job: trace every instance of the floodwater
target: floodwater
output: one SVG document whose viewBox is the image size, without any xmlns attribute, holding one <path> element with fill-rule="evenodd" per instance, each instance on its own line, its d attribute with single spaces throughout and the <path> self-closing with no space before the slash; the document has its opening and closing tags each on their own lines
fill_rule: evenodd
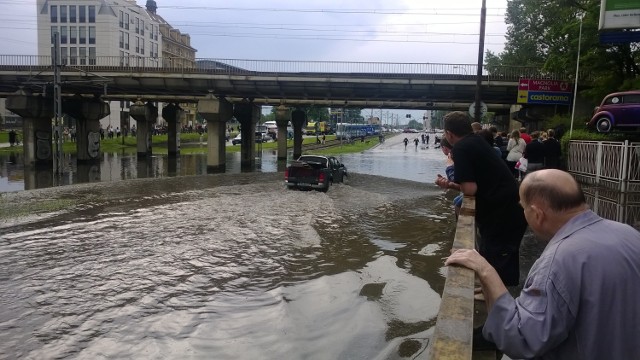
<svg viewBox="0 0 640 360">
<path fill-rule="evenodd" d="M 442 257 L 448 254 L 453 237 L 455 220 L 450 201 L 455 194 L 445 194 L 432 183 L 436 173 L 443 171 L 444 157 L 439 149 L 405 148 L 398 136 L 367 153 L 341 156 L 350 173 L 347 184 L 336 184 L 326 193 L 286 190 L 276 164 L 264 154 L 258 172 L 242 173 L 230 161 L 226 174 L 205 175 L 197 157 L 181 160 L 177 170 L 192 162 L 196 173 L 165 177 L 164 158 L 158 157 L 145 178 L 130 178 L 139 165 L 123 166 L 126 157 L 109 165 L 102 163 L 98 176 L 120 173 L 120 178 L 33 190 L 4 192 L 0 206 L 0 338 L 2 358 L 108 358 L 165 359 L 188 358 L 219 359 L 386 359 L 425 358 L 444 283 Z M 53 211 L 24 212 L 25 207 L 40 209 L 51 204 Z"/>
</svg>

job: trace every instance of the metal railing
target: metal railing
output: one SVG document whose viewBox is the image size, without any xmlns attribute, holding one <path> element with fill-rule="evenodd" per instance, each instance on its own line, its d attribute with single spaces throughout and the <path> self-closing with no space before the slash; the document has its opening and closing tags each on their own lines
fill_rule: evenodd
<svg viewBox="0 0 640 360">
<path fill-rule="evenodd" d="M 314 61 L 264 60 L 228 59 L 189 59 L 176 57 L 100 56 L 102 57 L 64 57 L 63 62 L 66 66 L 82 68 L 87 71 L 163 72 L 168 73 L 217 73 L 233 75 L 241 75 L 266 73 L 278 75 L 314 76 L 320 74 L 353 75 L 365 75 L 369 77 L 402 77 L 457 78 L 473 80 L 477 71 L 477 64 L 413 63 L 364 62 Z M 546 72 L 537 67 L 504 66 L 500 67 L 483 68 L 483 73 L 487 80 L 499 81 L 497 80 L 516 81 L 521 78 L 553 79 L 566 80 L 573 75 L 566 73 L 552 73 Z M 51 56 L 21 55 L 0 55 L 0 70 L 23 70 L 44 71 L 52 66 Z"/>
</svg>

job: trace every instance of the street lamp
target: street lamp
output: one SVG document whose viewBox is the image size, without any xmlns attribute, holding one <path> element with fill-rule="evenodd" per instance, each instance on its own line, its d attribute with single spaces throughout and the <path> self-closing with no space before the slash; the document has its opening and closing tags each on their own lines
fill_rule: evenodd
<svg viewBox="0 0 640 360">
<path fill-rule="evenodd" d="M 579 17 L 580 22 L 579 29 L 578 50 L 577 54 L 576 67 L 576 71 L 574 85 L 574 89 L 572 109 L 570 129 L 569 138 L 570 140 L 572 137 L 572 133 L 575 115 L 576 102 L 578 85 L 579 69 L 580 58 L 581 46 L 581 37 L 583 21 L 584 14 L 580 14 Z"/>
</svg>

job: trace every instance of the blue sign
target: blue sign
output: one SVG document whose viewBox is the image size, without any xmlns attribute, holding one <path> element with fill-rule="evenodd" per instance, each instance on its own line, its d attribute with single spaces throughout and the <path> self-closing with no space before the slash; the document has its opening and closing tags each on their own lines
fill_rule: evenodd
<svg viewBox="0 0 640 360">
<path fill-rule="evenodd" d="M 533 91 L 529 91 L 527 101 L 528 104 L 545 104 L 549 105 L 553 104 L 562 105 L 570 105 L 572 98 L 572 92 L 555 92 Z"/>
</svg>

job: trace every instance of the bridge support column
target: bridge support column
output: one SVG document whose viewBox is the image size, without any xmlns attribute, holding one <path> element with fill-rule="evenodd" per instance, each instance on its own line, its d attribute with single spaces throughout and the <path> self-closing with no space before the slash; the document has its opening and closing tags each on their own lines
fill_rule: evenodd
<svg viewBox="0 0 640 360">
<path fill-rule="evenodd" d="M 226 122 L 232 118 L 233 114 L 233 105 L 224 99 L 215 98 L 211 93 L 203 99 L 199 100 L 198 105 L 198 112 L 207 122 L 207 172 L 212 173 L 223 173 L 226 169 L 226 142 L 225 138 L 226 130 Z"/>
<path fill-rule="evenodd" d="M 278 150 L 277 159 L 286 161 L 287 157 L 287 144 L 288 138 L 287 127 L 289 122 L 291 118 L 291 113 L 289 108 L 283 105 L 279 105 L 276 111 L 276 123 L 278 131 L 277 137 L 278 145 Z"/>
<path fill-rule="evenodd" d="M 234 115 L 241 125 L 241 137 L 242 141 L 241 146 L 241 169 L 252 169 L 255 165 L 255 133 L 256 125 L 259 119 L 260 113 L 260 107 L 252 103 L 239 103 L 234 105 Z"/>
<path fill-rule="evenodd" d="M 306 114 L 303 110 L 297 109 L 292 112 L 291 117 L 291 122 L 293 127 L 294 133 L 293 158 L 296 159 L 302 155 L 302 140 L 303 142 L 302 133 L 302 128 L 306 120 Z"/>
<path fill-rule="evenodd" d="M 164 107 L 162 111 L 162 117 L 167 121 L 168 125 L 168 153 L 170 157 L 176 157 L 180 152 L 180 126 L 181 120 L 184 115 L 184 111 L 176 104 L 170 104 Z"/>
<path fill-rule="evenodd" d="M 64 112 L 76 120 L 77 128 L 76 132 L 77 163 L 100 163 L 100 122 L 99 120 L 110 114 L 110 109 L 109 104 L 96 98 L 92 99 L 87 99 L 78 96 L 65 100 L 63 104 Z"/>
<path fill-rule="evenodd" d="M 130 106 L 130 116 L 136 120 L 137 124 L 137 154 L 138 158 L 150 157 L 152 153 L 152 127 L 156 120 L 158 115 L 158 108 L 154 106 L 150 101 L 146 104 L 138 100 L 136 103 Z"/>
<path fill-rule="evenodd" d="M 11 111 L 17 114 L 23 118 L 23 134 L 24 164 L 28 166 L 35 166 L 39 168 L 47 167 L 52 170 L 53 162 L 53 151 L 52 142 L 53 134 L 52 127 L 53 107 L 53 100 L 45 98 L 41 96 L 34 96 L 21 90 L 14 95 L 8 97 L 6 101 L 6 108 Z"/>
</svg>

